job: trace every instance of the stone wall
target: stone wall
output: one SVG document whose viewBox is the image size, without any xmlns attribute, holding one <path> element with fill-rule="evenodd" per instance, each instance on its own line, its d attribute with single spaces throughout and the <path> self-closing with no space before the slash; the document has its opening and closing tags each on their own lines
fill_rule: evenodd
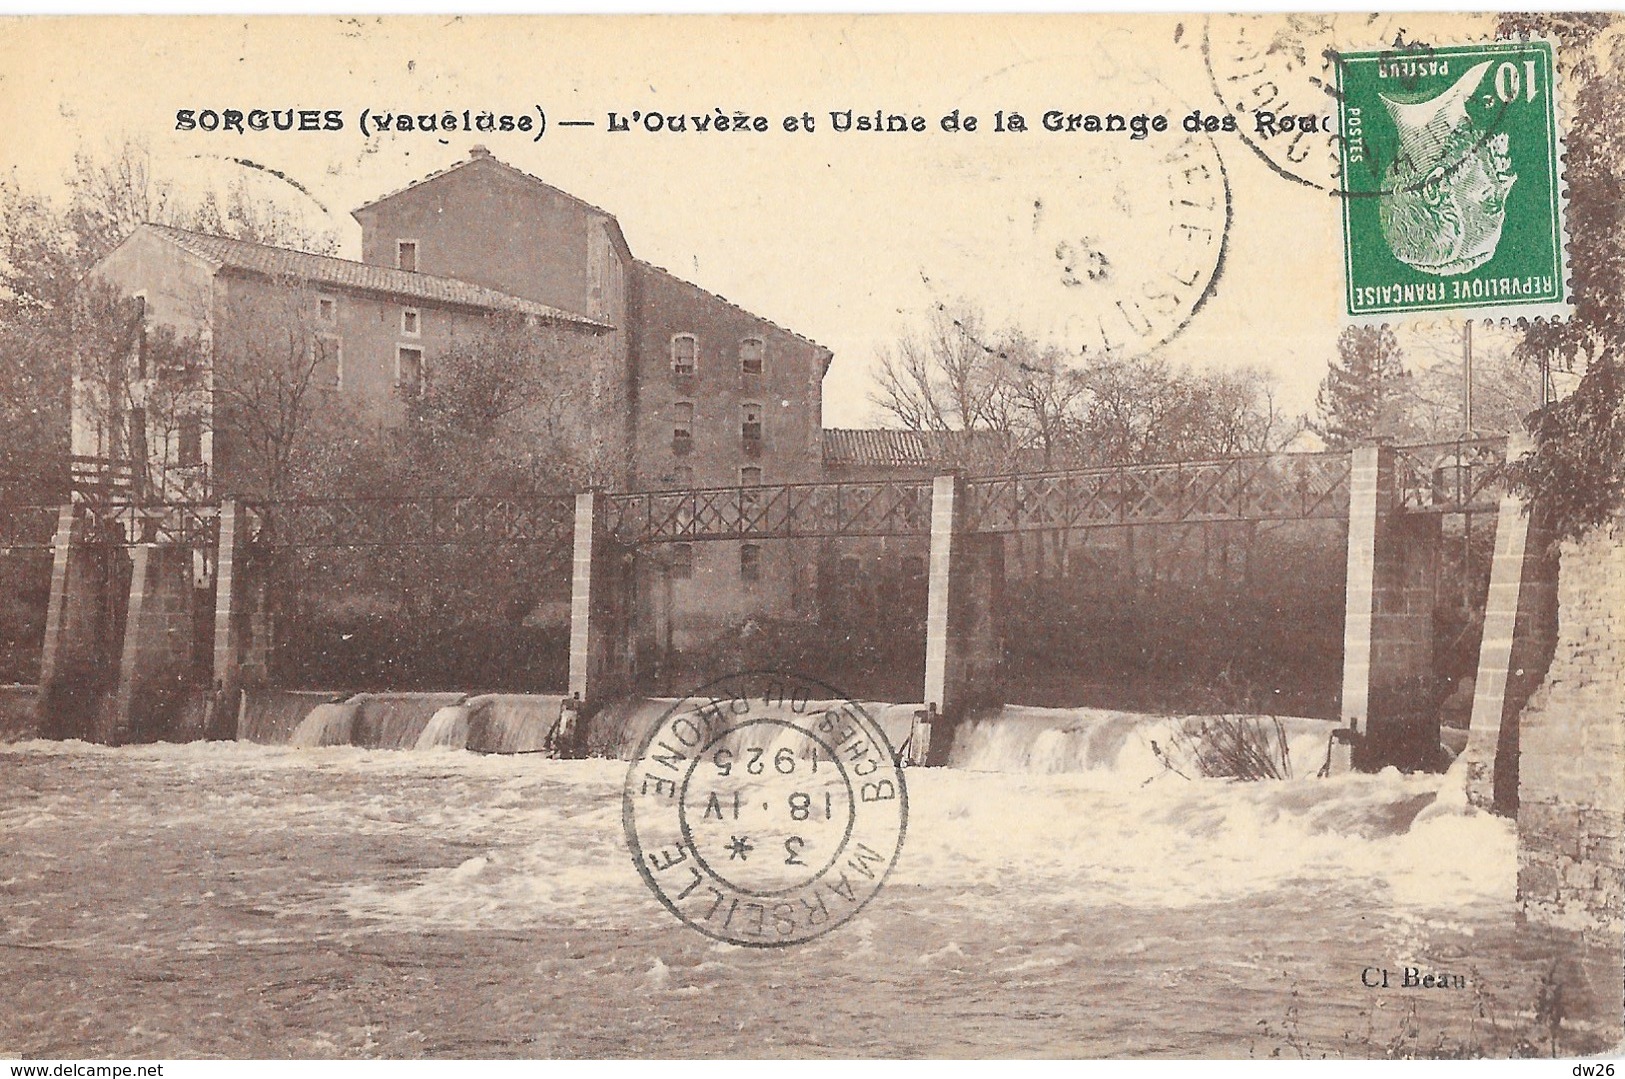
<svg viewBox="0 0 1625 1079">
<path fill-rule="evenodd" d="M 1520 721 L 1519 824 L 1519 901 L 1533 920 L 1617 938 L 1622 926 L 1621 902 L 1625 895 L 1625 656 L 1625 521 L 1576 543 L 1565 543 L 1561 551 L 1558 640 L 1547 679 L 1531 700 Z"/>
</svg>

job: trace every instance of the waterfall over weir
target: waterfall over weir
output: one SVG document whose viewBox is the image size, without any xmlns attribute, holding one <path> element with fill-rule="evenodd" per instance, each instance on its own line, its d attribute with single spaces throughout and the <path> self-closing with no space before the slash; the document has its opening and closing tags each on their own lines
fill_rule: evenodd
<svg viewBox="0 0 1625 1079">
<path fill-rule="evenodd" d="M 948 766 L 973 771 L 1038 774 L 1081 773 L 1136 785 L 1168 771 L 1152 744 L 1167 750 L 1182 718 L 1086 708 L 1047 708 L 1005 706 L 975 715 L 954 732 Z M 593 754 L 629 760 L 646 734 L 677 701 L 673 699 L 632 698 L 605 709 L 588 723 L 588 747 Z M 1283 718 L 1293 778 L 1313 777 L 1325 760 L 1329 735 L 1337 723 L 1315 719 Z M 909 736 L 916 704 L 859 703 L 880 724 L 895 750 L 901 748 Z M 822 707 L 814 701 L 808 711 Z"/>
<path fill-rule="evenodd" d="M 1085 708 L 1066 709 L 1006 706 L 971 719 L 956 732 L 949 757 L 949 766 L 978 771 L 1040 774 L 1087 773 L 1137 784 L 1168 772 L 1156 749 L 1168 752 L 1184 718 Z M 1290 717 L 1281 719 L 1285 728 L 1292 778 L 1313 777 L 1325 761 L 1329 734 L 1338 725 L 1331 721 Z"/>
<path fill-rule="evenodd" d="M 1084 774 L 1109 783 L 1138 784 L 1168 773 L 1163 757 L 1176 742 L 1182 718 L 1086 708 L 1038 708 L 1011 705 L 985 711 L 961 723 L 953 735 L 948 766 L 969 771 L 1029 774 Z M 289 745 L 308 747 L 340 745 L 418 750 L 462 750 L 496 754 L 541 752 L 559 715 L 562 695 L 499 694 L 365 693 L 313 706 L 289 736 Z M 679 702 L 669 698 L 626 698 L 591 716 L 585 727 L 588 755 L 629 759 L 650 730 Z M 1313 777 L 1325 760 L 1332 721 L 1283 718 L 1293 778 Z M 858 703 L 878 722 L 896 751 L 908 740 L 917 704 Z M 840 702 L 810 702 L 808 712 L 813 715 Z"/>
<path fill-rule="evenodd" d="M 339 701 L 316 704 L 290 733 L 287 744 L 310 748 L 335 745 L 353 745 L 367 748 L 429 750 L 449 749 L 488 753 L 529 753 L 541 751 L 560 713 L 562 695 L 538 694 L 486 694 L 471 696 L 455 693 L 360 693 Z"/>
</svg>

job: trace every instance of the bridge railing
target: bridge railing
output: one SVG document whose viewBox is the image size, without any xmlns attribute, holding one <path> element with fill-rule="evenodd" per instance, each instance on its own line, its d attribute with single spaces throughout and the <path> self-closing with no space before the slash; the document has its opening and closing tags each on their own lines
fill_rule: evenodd
<svg viewBox="0 0 1625 1079">
<path fill-rule="evenodd" d="M 251 541 L 262 547 L 360 548 L 461 545 L 532 545 L 566 548 L 574 535 L 574 499 L 573 495 L 528 497 L 460 496 L 333 498 L 282 500 L 245 500 L 242 504 L 251 521 Z"/>
<path fill-rule="evenodd" d="M 765 539 L 922 534 L 930 530 L 932 483 L 928 480 L 812 483 L 627 493 L 607 495 L 610 532 L 622 543 L 681 542 L 703 539 Z"/>
<path fill-rule="evenodd" d="M 1205 521 L 1342 519 L 1348 513 L 1351 458 L 1347 451 L 1239 456 L 1206 461 L 1105 467 L 973 477 L 966 481 L 966 527 L 971 531 L 998 532 Z M 799 483 L 606 494 L 609 530 L 621 543 L 923 535 L 931 529 L 931 479 Z M 535 545 L 544 557 L 563 556 L 573 538 L 574 495 L 522 497 L 466 496 L 331 498 L 244 501 L 254 543 L 263 548 L 349 548 L 463 545 Z M 1394 447 L 1396 503 L 1405 512 L 1477 512 L 1495 509 L 1504 479 L 1505 437 L 1487 437 Z M 196 546 L 211 544 L 219 523 L 217 502 L 162 502 L 112 498 L 80 505 L 88 539 L 121 544 L 161 541 Z M 0 548 L 49 547 L 57 506 L 12 506 L 0 524 Z"/>
<path fill-rule="evenodd" d="M 1124 465 L 1051 472 L 973 478 L 967 482 L 967 527 L 976 531 L 999 532 L 1138 524 L 1241 520 L 1335 519 L 1347 516 L 1351 462 L 1347 452 L 1260 455 L 1152 465 Z"/>
<path fill-rule="evenodd" d="M 1399 508 L 1412 512 L 1436 512 L 1451 513 L 1495 510 L 1505 486 L 1507 441 L 1505 436 L 1465 437 L 1450 441 L 1395 446 L 1395 483 Z"/>
</svg>

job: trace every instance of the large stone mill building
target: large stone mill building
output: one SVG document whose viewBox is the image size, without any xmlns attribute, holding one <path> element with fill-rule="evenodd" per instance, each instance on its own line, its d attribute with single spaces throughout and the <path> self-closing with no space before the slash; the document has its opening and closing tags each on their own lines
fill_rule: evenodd
<svg viewBox="0 0 1625 1079">
<path fill-rule="evenodd" d="M 894 441 L 905 432 L 824 432 L 820 389 L 832 357 L 829 349 L 634 256 L 615 216 L 474 148 L 467 159 L 354 210 L 363 232 L 360 262 L 145 224 L 97 265 L 92 274 L 143 302 L 146 320 L 217 342 L 231 334 L 264 334 L 281 320 L 303 320 L 321 354 L 320 390 L 388 422 L 400 422 L 406 398 L 435 376 L 436 353 L 498 312 L 516 312 L 535 324 L 596 339 L 590 390 L 573 409 L 598 485 L 611 490 L 723 487 L 823 479 L 827 440 L 836 450 L 835 470 L 907 462 L 874 441 Z M 727 542 L 678 547 L 671 599 L 673 643 L 678 647 L 746 614 L 800 614 L 811 610 L 816 573 L 805 553 L 790 546 Z M 217 404 L 202 392 L 186 417 L 160 431 L 139 408 L 98 399 L 81 387 L 76 399 L 73 452 L 89 458 L 144 458 L 170 498 L 234 494 L 234 449 L 209 420 Z"/>
</svg>

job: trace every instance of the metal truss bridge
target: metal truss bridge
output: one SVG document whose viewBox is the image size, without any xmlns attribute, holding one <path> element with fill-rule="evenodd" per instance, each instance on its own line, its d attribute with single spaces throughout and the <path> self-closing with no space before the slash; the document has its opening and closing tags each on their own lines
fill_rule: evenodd
<svg viewBox="0 0 1625 1079">
<path fill-rule="evenodd" d="M 1236 521 L 1342 520 L 1348 517 L 1351 457 L 1346 451 L 1239 456 L 1206 461 L 1090 468 L 974 477 L 965 480 L 965 529 L 994 533 Z M 608 530 L 626 545 L 701 541 L 926 535 L 931 530 L 932 480 L 829 482 L 605 494 Z M 537 559 L 567 560 L 574 529 L 573 495 L 520 498 L 473 496 L 245 501 L 241 504 L 256 549 L 523 545 L 536 548 Z M 1400 512 L 1473 513 L 1494 511 L 1503 486 L 1506 438 L 1477 438 L 1394 447 L 1392 501 Z M 77 494 L 76 540 L 127 546 L 149 541 L 209 547 L 218 535 L 218 503 L 145 503 L 114 493 Z M 60 521 L 55 505 L 0 505 L 0 551 L 49 550 Z"/>
</svg>

